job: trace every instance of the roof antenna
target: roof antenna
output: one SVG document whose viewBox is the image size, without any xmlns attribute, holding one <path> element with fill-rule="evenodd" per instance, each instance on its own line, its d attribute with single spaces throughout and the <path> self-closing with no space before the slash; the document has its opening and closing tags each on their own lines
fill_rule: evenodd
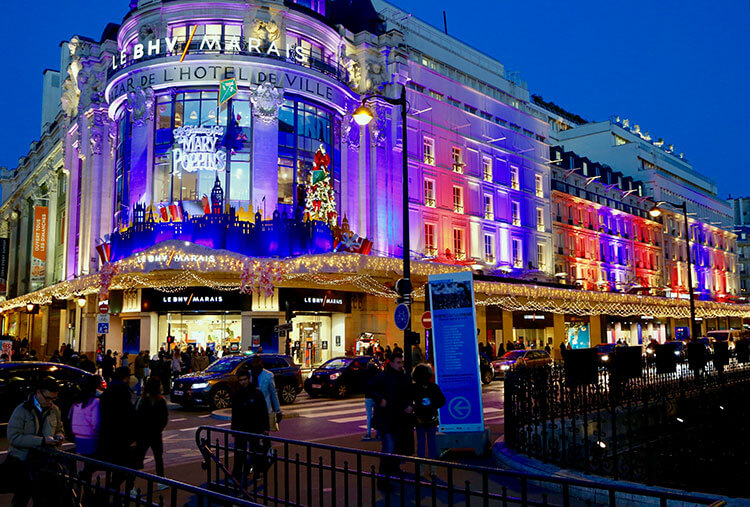
<svg viewBox="0 0 750 507">
<path fill-rule="evenodd" d="M 444 23 L 444 30 L 446 35 L 448 34 L 447 25 L 447 19 L 446 12 L 444 9 L 443 13 Z"/>
</svg>

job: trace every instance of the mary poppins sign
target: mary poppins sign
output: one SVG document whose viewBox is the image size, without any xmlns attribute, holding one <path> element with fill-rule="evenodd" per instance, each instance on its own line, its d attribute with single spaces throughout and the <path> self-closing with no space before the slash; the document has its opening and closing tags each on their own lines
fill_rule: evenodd
<svg viewBox="0 0 750 507">
<path fill-rule="evenodd" d="M 196 126 L 184 126 L 174 130 L 174 137 L 180 146 L 173 149 L 173 157 L 175 169 L 179 168 L 186 172 L 196 172 L 200 170 L 224 171 L 226 164 L 226 153 L 216 146 L 223 133 L 223 128 L 219 126 L 206 127 Z"/>
</svg>

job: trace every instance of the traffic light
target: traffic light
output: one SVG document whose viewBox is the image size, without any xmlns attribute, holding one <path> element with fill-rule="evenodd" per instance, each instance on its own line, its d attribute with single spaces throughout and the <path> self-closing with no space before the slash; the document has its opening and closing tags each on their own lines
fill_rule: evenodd
<svg viewBox="0 0 750 507">
<path fill-rule="evenodd" d="M 167 336 L 167 344 L 169 345 L 173 344 L 175 340 L 174 336 Z"/>
<path fill-rule="evenodd" d="M 413 331 L 409 331 L 410 343 L 411 346 L 420 344 L 421 336 L 422 335 L 418 332 Z"/>
</svg>

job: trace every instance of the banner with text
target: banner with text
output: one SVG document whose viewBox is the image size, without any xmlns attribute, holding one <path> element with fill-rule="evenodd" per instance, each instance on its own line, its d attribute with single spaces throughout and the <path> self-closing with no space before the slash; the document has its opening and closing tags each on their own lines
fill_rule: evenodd
<svg viewBox="0 0 750 507">
<path fill-rule="evenodd" d="M 9 238 L 0 238 L 0 296 L 5 295 L 7 288 L 7 279 L 9 260 Z"/>
<path fill-rule="evenodd" d="M 48 208 L 45 206 L 34 206 L 34 213 L 33 246 L 32 252 L 31 279 L 32 290 L 36 290 L 44 286 L 46 270 L 47 254 L 47 240 Z"/>
<path fill-rule="evenodd" d="M 429 276 L 429 294 L 431 306 L 436 381 L 446 397 L 446 404 L 439 410 L 440 432 L 457 432 L 484 431 L 483 409 L 482 404 L 475 305 L 472 272 L 460 272 Z"/>
</svg>

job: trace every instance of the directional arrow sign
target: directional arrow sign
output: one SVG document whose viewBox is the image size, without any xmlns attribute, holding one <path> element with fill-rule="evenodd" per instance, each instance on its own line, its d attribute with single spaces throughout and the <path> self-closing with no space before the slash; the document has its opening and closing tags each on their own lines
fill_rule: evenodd
<svg viewBox="0 0 750 507">
<path fill-rule="evenodd" d="M 220 81 L 219 106 L 226 102 L 233 97 L 238 93 L 237 83 L 235 78 Z"/>
<path fill-rule="evenodd" d="M 465 398 L 459 396 L 452 399 L 449 404 L 448 409 L 451 415 L 457 420 L 462 420 L 467 418 L 471 412 L 471 406 L 469 401 Z"/>
</svg>

